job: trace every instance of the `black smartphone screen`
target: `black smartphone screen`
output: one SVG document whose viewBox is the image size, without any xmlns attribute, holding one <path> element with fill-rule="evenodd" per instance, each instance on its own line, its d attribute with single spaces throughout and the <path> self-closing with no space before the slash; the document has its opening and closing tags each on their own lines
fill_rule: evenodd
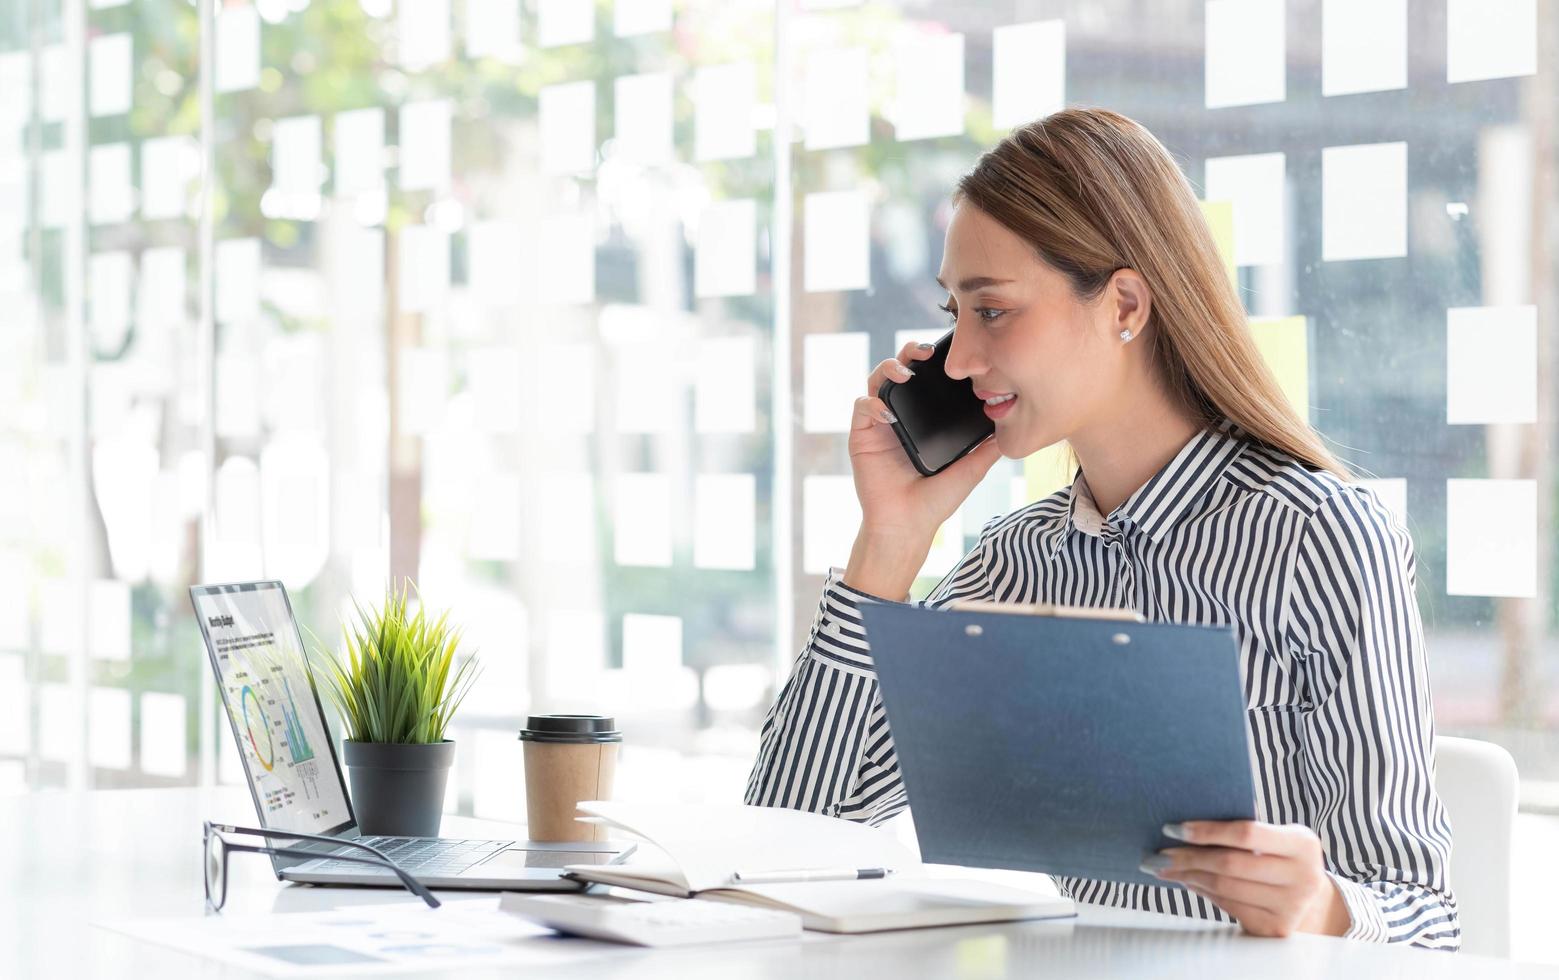
<svg viewBox="0 0 1559 980">
<path fill-rule="evenodd" d="M 885 381 L 878 394 L 898 420 L 893 427 L 910 459 L 923 475 L 934 475 L 976 447 L 995 430 L 994 422 L 984 414 L 983 404 L 976 396 L 970 379 L 955 380 L 947 376 L 945 366 L 953 335 L 951 329 L 936 343 L 931 357 L 911 364 L 916 376 L 905 382 Z"/>
</svg>

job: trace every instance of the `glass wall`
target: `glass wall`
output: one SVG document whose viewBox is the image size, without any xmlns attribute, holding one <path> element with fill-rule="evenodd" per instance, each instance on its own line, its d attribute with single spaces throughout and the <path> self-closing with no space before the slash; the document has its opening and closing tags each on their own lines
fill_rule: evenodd
<svg viewBox="0 0 1559 980">
<path fill-rule="evenodd" d="M 483 679 L 460 715 L 450 807 L 498 818 L 523 814 L 515 727 L 527 712 L 579 709 L 618 713 L 630 736 L 621 791 L 728 800 L 739 796 L 763 712 L 810 622 L 824 572 L 847 557 L 858 517 L 844 444 L 851 404 L 874 362 L 947 328 L 935 279 L 953 182 L 1010 127 L 1068 105 L 1103 105 L 1141 120 L 1172 150 L 1201 194 L 1266 352 L 1301 410 L 1401 514 L 1413 536 L 1440 731 L 1498 740 L 1516 753 L 1528 806 L 1559 802 L 1559 657 L 1554 636 L 1554 50 L 1559 24 L 1533 0 L 1264 0 L 921 2 L 633 0 L 19 0 L 0 9 L 0 368 L 7 396 L 0 414 L 0 590 L 0 788 L 195 785 L 239 776 L 184 591 L 191 582 L 280 577 L 318 645 L 332 646 L 352 597 L 372 602 L 390 578 L 415 578 L 428 605 L 451 610 L 483 664 Z M 1058 448 L 999 465 L 940 534 L 915 592 L 922 595 L 961 557 L 986 519 L 1049 493 L 1070 477 Z"/>
</svg>

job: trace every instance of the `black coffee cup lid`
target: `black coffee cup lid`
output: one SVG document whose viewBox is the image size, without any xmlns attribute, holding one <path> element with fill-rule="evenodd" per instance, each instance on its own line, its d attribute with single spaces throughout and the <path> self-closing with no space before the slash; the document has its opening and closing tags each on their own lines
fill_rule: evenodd
<svg viewBox="0 0 1559 980">
<path fill-rule="evenodd" d="M 526 727 L 519 732 L 518 739 L 525 741 L 560 743 L 605 743 L 622 741 L 622 733 L 616 729 L 615 719 L 607 716 L 567 714 L 528 715 Z"/>
</svg>

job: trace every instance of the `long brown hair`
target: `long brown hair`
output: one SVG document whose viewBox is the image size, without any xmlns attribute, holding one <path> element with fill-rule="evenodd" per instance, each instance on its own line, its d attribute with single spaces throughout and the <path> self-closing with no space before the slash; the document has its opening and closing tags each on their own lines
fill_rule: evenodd
<svg viewBox="0 0 1559 980">
<path fill-rule="evenodd" d="M 1351 472 L 1327 449 L 1318 433 L 1294 410 L 1255 344 L 1246 317 L 1191 186 L 1166 149 L 1141 125 L 1119 113 L 1098 109 L 1068 109 L 1020 127 L 987 152 L 957 186 L 954 202 L 966 200 L 1033 245 L 1041 258 L 1068 278 L 1076 295 L 1085 301 L 1097 297 L 1117 270 L 1130 267 L 1143 277 L 1152 293 L 1148 332 L 1154 365 L 1162 385 L 1194 416 L 1211 426 L 1226 417 L 1253 440 L 1348 482 Z"/>
</svg>

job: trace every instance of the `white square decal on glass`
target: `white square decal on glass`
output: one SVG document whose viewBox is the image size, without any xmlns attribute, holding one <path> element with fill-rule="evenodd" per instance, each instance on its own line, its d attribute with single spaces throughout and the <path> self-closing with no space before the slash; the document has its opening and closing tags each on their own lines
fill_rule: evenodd
<svg viewBox="0 0 1559 980">
<path fill-rule="evenodd" d="M 851 425 L 855 400 L 864 395 L 869 369 L 869 335 L 862 332 L 805 335 L 803 343 L 803 425 L 806 432 L 849 432 Z"/>
<path fill-rule="evenodd" d="M 1452 83 L 1531 75 L 1536 73 L 1538 35 L 1536 0 L 1447 0 L 1447 81 Z"/>
<path fill-rule="evenodd" d="M 756 483 L 753 473 L 738 474 L 701 474 L 696 477 L 694 492 L 694 565 L 700 568 L 738 570 L 754 569 L 755 536 Z"/>
<path fill-rule="evenodd" d="M 129 660 L 131 653 L 131 605 L 129 584 L 121 581 L 101 579 L 90 582 L 88 588 L 88 636 L 89 654 L 95 658 L 122 661 Z"/>
<path fill-rule="evenodd" d="M 399 356 L 398 396 L 401 410 L 401 428 L 406 434 L 421 435 L 431 431 L 441 423 L 448 397 L 449 377 L 447 352 L 441 349 L 408 347 L 401 350 Z"/>
<path fill-rule="evenodd" d="M 185 321 L 186 258 L 184 249 L 177 246 L 159 246 L 142 252 L 136 304 L 136 322 L 144 328 L 175 326 Z"/>
<path fill-rule="evenodd" d="M 130 691 L 118 688 L 91 687 L 88 693 L 88 760 L 93 767 L 120 769 L 129 769 L 131 765 L 131 712 Z"/>
<path fill-rule="evenodd" d="M 340 112 L 334 119 L 334 191 L 337 196 L 346 197 L 382 190 L 384 186 L 383 170 L 385 134 L 384 111 L 377 107 Z"/>
<path fill-rule="evenodd" d="M 1281 0 L 1208 0 L 1205 11 L 1205 106 L 1214 108 L 1285 101 L 1286 92 L 1285 3 Z"/>
<path fill-rule="evenodd" d="M 1064 108 L 1066 67 L 1065 46 L 1065 21 L 1049 20 L 997 27 L 993 32 L 993 90 L 992 123 L 997 129 L 1009 129 L 1049 115 Z"/>
<path fill-rule="evenodd" d="M 599 688 L 602 675 L 606 669 L 606 630 L 604 617 L 599 611 L 552 608 L 548 611 L 545 660 L 547 692 L 554 698 L 589 699 Z"/>
<path fill-rule="evenodd" d="M 641 710 L 668 711 L 689 709 L 696 703 L 698 692 L 697 675 L 683 664 L 683 623 L 679 616 L 628 614 L 623 617 L 623 678 L 632 688 L 635 702 Z"/>
<path fill-rule="evenodd" d="M 133 266 L 129 252 L 117 251 L 94 254 L 88 260 L 88 293 L 90 334 L 94 348 L 101 353 L 113 353 L 123 345 L 129 329 Z"/>
<path fill-rule="evenodd" d="M 86 706 L 69 685 L 60 683 L 43 683 L 37 685 L 38 705 L 38 754 L 45 760 L 72 763 L 80 757 L 85 748 L 82 742 L 82 716 Z"/>
<path fill-rule="evenodd" d="M 261 57 L 261 27 L 257 9 L 252 5 L 238 6 L 218 6 L 215 16 L 215 44 L 214 85 L 217 92 L 231 92 L 249 89 L 258 85 Z"/>
<path fill-rule="evenodd" d="M 1282 152 L 1207 159 L 1206 164 L 1206 200 L 1211 201 L 1229 201 L 1233 209 L 1234 256 L 1237 265 L 1246 266 L 1275 264 L 1283 261 L 1286 249 L 1287 227 L 1285 173 L 1285 156 Z"/>
<path fill-rule="evenodd" d="M 273 123 L 271 156 L 272 168 L 272 188 L 285 195 L 301 195 L 317 193 L 322 183 L 322 128 L 319 116 L 300 116 L 278 119 Z"/>
<path fill-rule="evenodd" d="M 705 208 L 699 218 L 695 259 L 695 295 L 702 297 L 751 295 L 754 291 L 756 279 L 756 206 L 752 199 L 715 202 Z"/>
<path fill-rule="evenodd" d="M 64 44 L 54 44 L 43 47 L 38 67 L 40 81 L 38 90 L 39 112 L 45 122 L 63 121 L 75 109 L 81 96 L 80 69 L 71 65 L 68 52 Z"/>
<path fill-rule="evenodd" d="M 1537 391 L 1536 306 L 1450 308 L 1447 312 L 1447 423 L 1454 424 L 1534 423 L 1537 419 Z"/>
<path fill-rule="evenodd" d="M 517 267 L 523 244 L 523 236 L 519 225 L 508 221 L 483 221 L 472 224 L 467 231 L 467 273 L 469 290 L 478 303 L 488 308 L 509 308 L 519 305 L 523 298 L 523 280 Z"/>
<path fill-rule="evenodd" d="M 955 568 L 964 555 L 962 508 L 959 508 L 939 527 L 933 539 L 932 545 L 918 575 L 925 576 L 941 577 Z"/>
<path fill-rule="evenodd" d="M 464 43 L 466 56 L 472 59 L 491 57 L 509 63 L 519 63 L 522 59 L 520 4 L 517 0 L 467 0 Z"/>
<path fill-rule="evenodd" d="M 99 116 L 122 114 L 130 111 L 132 98 L 133 47 L 131 35 L 127 33 L 102 36 L 91 39 L 89 49 L 89 64 L 90 78 L 89 101 L 91 115 Z"/>
<path fill-rule="evenodd" d="M 217 322 L 225 324 L 253 321 L 259 314 L 259 283 L 261 263 L 261 243 L 255 238 L 222 240 L 216 243 L 214 253 L 215 279 L 215 310 Z"/>
<path fill-rule="evenodd" d="M 673 616 L 638 614 L 626 614 L 623 618 L 623 668 L 631 673 L 649 675 L 671 672 L 682 666 L 682 621 L 680 617 Z"/>
<path fill-rule="evenodd" d="M 448 233 L 431 225 L 412 224 L 402 227 L 397 270 L 401 309 L 406 312 L 425 312 L 438 309 L 445 303 L 449 291 L 451 270 L 450 237 Z"/>
<path fill-rule="evenodd" d="M 755 431 L 756 425 L 756 348 L 752 337 L 723 337 L 701 340 L 697 344 L 694 402 L 695 428 L 698 433 L 742 433 Z"/>
<path fill-rule="evenodd" d="M 400 66 L 408 71 L 417 72 L 449 60 L 451 47 L 451 13 L 449 0 L 403 0 L 397 7 L 396 36 Z"/>
<path fill-rule="evenodd" d="M 653 342 L 637 341 L 618 344 L 616 349 L 617 381 L 615 388 L 617 432 L 626 434 L 682 432 L 685 428 L 686 391 L 679 353 L 667 340 Z"/>
<path fill-rule="evenodd" d="M 694 76 L 693 87 L 695 144 L 694 155 L 699 161 L 750 157 L 755 153 L 754 107 L 756 99 L 756 69 L 751 61 L 699 68 Z"/>
<path fill-rule="evenodd" d="M 546 367 L 536 377 L 536 384 L 530 391 L 534 401 L 530 408 L 532 413 L 550 420 L 542 435 L 583 435 L 594 431 L 596 419 L 596 372 L 594 346 L 581 343 L 542 343 L 537 347 L 537 363 Z"/>
<path fill-rule="evenodd" d="M 540 539 L 541 557 L 548 562 L 562 562 L 572 565 L 593 566 L 595 559 L 596 527 L 598 523 L 594 477 L 587 473 L 546 473 L 539 480 L 540 511 L 535 525 Z"/>
<path fill-rule="evenodd" d="M 588 172 L 595 167 L 595 87 L 592 81 L 580 81 L 542 87 L 538 97 L 538 110 L 541 146 L 541 164 L 544 174 L 565 175 Z"/>
<path fill-rule="evenodd" d="M 538 230 L 539 240 L 547 244 L 540 256 L 541 281 L 544 291 L 540 299 L 545 302 L 559 305 L 592 303 L 595 298 L 595 217 L 593 211 L 582 214 L 553 216 L 540 220 Z"/>
<path fill-rule="evenodd" d="M 965 94 L 964 83 L 964 35 L 955 33 L 927 34 L 917 28 L 902 28 L 895 43 L 896 83 L 893 117 L 896 138 L 901 141 L 957 135 L 964 131 Z"/>
<path fill-rule="evenodd" d="M 1389 143 L 1328 147 L 1322 150 L 1322 209 L 1323 259 L 1331 261 L 1405 256 L 1407 239 L 1407 143 Z"/>
<path fill-rule="evenodd" d="M 864 47 L 813 50 L 806 56 L 802 95 L 802 114 L 805 136 L 805 148 L 810 150 L 862 145 L 869 139 L 868 78 L 868 56 Z"/>
<path fill-rule="evenodd" d="M 649 166 L 670 162 L 672 158 L 672 79 L 668 72 L 621 76 L 614 82 L 615 124 L 612 152 L 615 157 L 642 166 Z"/>
<path fill-rule="evenodd" d="M 188 762 L 186 701 L 181 695 L 167 693 L 149 692 L 141 695 L 140 732 L 140 769 L 147 774 L 171 777 L 184 777 Z"/>
<path fill-rule="evenodd" d="M 73 219 L 73 214 L 80 206 L 79 191 L 70 178 L 71 170 L 65 150 L 47 150 L 40 154 L 38 219 L 44 228 L 61 228 L 68 221 Z"/>
<path fill-rule="evenodd" d="M 807 476 L 803 478 L 803 569 L 806 574 L 826 574 L 831 566 L 843 566 L 847 563 L 860 522 L 861 512 L 851 476 L 830 476 Z"/>
<path fill-rule="evenodd" d="M 536 534 L 541 541 L 541 558 L 573 566 L 594 566 L 596 559 L 596 478 L 588 474 L 543 474 L 539 483 L 539 513 L 535 520 Z"/>
<path fill-rule="evenodd" d="M 525 366 L 519 346 L 513 345 L 497 345 L 472 348 L 466 361 L 466 383 L 474 407 L 476 427 L 485 432 L 510 433 L 518 431 L 523 415 L 523 390 L 516 380 L 524 376 Z"/>
<path fill-rule="evenodd" d="M 1536 593 L 1537 539 L 1535 480 L 1451 479 L 1447 481 L 1447 550 L 1446 591 L 1452 595 L 1534 597 Z"/>
<path fill-rule="evenodd" d="M 1406 482 L 1405 478 L 1375 478 L 1354 481 L 1360 486 L 1371 490 L 1393 517 L 1404 529 L 1408 527 Z"/>
<path fill-rule="evenodd" d="M 804 208 L 804 287 L 807 292 L 865 289 L 870 285 L 869 263 L 870 251 L 869 231 L 870 209 L 866 193 L 859 191 L 831 191 L 806 194 Z"/>
<path fill-rule="evenodd" d="M 635 566 L 669 567 L 672 563 L 672 507 L 670 479 L 662 473 L 620 473 L 617 478 L 613 525 L 615 562 L 620 565 Z"/>
<path fill-rule="evenodd" d="M 594 0 L 538 0 L 537 6 L 538 34 L 538 46 L 549 47 L 588 42 L 594 37 Z"/>
<path fill-rule="evenodd" d="M 1322 94 L 1326 96 L 1400 89 L 1407 86 L 1407 0 L 1322 0 Z"/>
<path fill-rule="evenodd" d="M 400 160 L 399 183 L 403 190 L 421 189 L 446 190 L 451 182 L 451 142 L 452 106 L 448 100 L 427 100 L 405 104 L 400 110 Z"/>
<path fill-rule="evenodd" d="M 130 220 L 133 214 L 133 193 L 131 175 L 131 148 L 126 142 L 92 146 L 89 155 L 89 217 L 93 224 L 121 223 Z"/>
<path fill-rule="evenodd" d="M 25 755 L 29 750 L 31 739 L 31 688 L 27 681 L 26 657 L 17 655 L 0 656 L 0 751 L 10 755 Z"/>
<path fill-rule="evenodd" d="M 186 211 L 186 199 L 190 184 L 200 173 L 200 157 L 198 145 L 189 137 L 176 136 L 145 140 L 141 146 L 141 217 L 150 220 L 182 218 Z"/>
<path fill-rule="evenodd" d="M 520 522 L 521 500 L 519 478 L 511 474 L 497 473 L 473 478 L 474 486 L 466 538 L 466 554 L 470 559 L 505 562 L 518 559 L 520 551 Z"/>
<path fill-rule="evenodd" d="M 667 31 L 671 29 L 673 17 L 671 0 L 614 0 L 614 33 L 620 37 Z"/>
</svg>

